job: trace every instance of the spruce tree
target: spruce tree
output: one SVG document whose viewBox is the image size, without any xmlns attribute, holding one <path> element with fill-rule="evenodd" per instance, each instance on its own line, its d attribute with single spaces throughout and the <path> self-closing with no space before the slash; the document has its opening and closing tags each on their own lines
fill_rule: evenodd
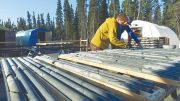
<svg viewBox="0 0 180 101">
<path fill-rule="evenodd" d="M 180 7 L 180 0 L 176 0 L 175 7 L 174 5 L 175 9 L 175 14 L 177 27 L 177 34 L 180 40 L 180 11 L 179 13 Z"/>
<path fill-rule="evenodd" d="M 159 25 L 163 24 L 162 23 L 162 18 L 160 8 L 162 6 L 158 5 L 155 9 L 154 14 L 153 23 L 155 23 Z"/>
<path fill-rule="evenodd" d="M 46 29 L 49 30 L 51 29 L 51 21 L 50 14 L 48 12 L 46 19 Z"/>
<path fill-rule="evenodd" d="M 36 28 L 37 26 L 35 14 L 34 10 L 33 13 L 33 17 L 32 15 L 33 23 L 33 28 Z"/>
<path fill-rule="evenodd" d="M 28 10 L 27 13 L 27 29 L 32 29 L 32 23 L 31 16 Z"/>
<path fill-rule="evenodd" d="M 12 29 L 11 21 L 12 20 L 8 19 L 9 20 L 4 23 L 4 27 L 11 29 Z"/>
<path fill-rule="evenodd" d="M 38 13 L 37 22 L 37 28 L 40 28 L 41 27 L 40 16 Z"/>
<path fill-rule="evenodd" d="M 62 20 L 63 15 L 62 11 L 61 0 L 58 0 L 57 3 L 56 16 L 56 35 L 54 37 L 57 39 L 63 39 L 63 18 Z"/>
<path fill-rule="evenodd" d="M 176 2 L 172 3 L 174 2 L 170 2 L 166 1 L 165 6 L 164 12 L 163 16 L 164 14 L 163 21 L 163 25 L 164 25 L 171 28 L 173 30 L 177 33 L 177 25 L 176 21 L 175 12 L 174 13 L 175 10 L 173 4 Z"/>
<path fill-rule="evenodd" d="M 52 32 L 52 40 L 55 40 L 55 26 L 54 17 L 52 21 L 51 19 L 50 27 L 50 31 Z"/>
<path fill-rule="evenodd" d="M 149 14 L 153 14 L 150 12 L 152 11 L 151 4 L 151 0 L 145 0 L 143 1 L 142 2 L 142 11 L 143 9 L 142 14 L 142 20 L 149 21 L 151 21 L 151 15 Z"/>
<path fill-rule="evenodd" d="M 12 25 L 12 29 L 13 31 L 17 31 L 17 27 L 14 23 L 13 21 Z"/>
<path fill-rule="evenodd" d="M 137 19 L 138 14 L 139 0 L 124 0 L 122 5 L 123 11 L 126 15 L 133 18 L 133 19 Z"/>
<path fill-rule="evenodd" d="M 26 20 L 24 18 L 20 17 L 21 18 L 17 19 L 17 27 L 18 31 L 25 30 L 26 30 Z"/>
<path fill-rule="evenodd" d="M 76 8 L 75 13 L 73 23 L 73 29 L 75 40 L 79 40 L 80 38 L 80 36 L 78 28 L 78 19 L 79 21 L 78 17 L 78 13 Z"/>
<path fill-rule="evenodd" d="M 4 22 L 2 21 L 1 25 L 4 26 Z"/>
<path fill-rule="evenodd" d="M 70 16 L 71 14 L 71 20 L 73 21 L 70 22 L 71 26 L 71 34 L 70 32 L 71 36 L 70 34 L 72 40 L 76 40 L 75 34 L 76 36 L 76 31 L 74 29 L 76 28 L 73 28 L 77 26 L 74 25 L 75 18 L 75 14 L 72 6 L 71 4 L 70 10 L 71 8 L 70 12 L 71 12 Z"/>
<path fill-rule="evenodd" d="M 65 40 L 69 40 L 72 39 L 72 35 L 73 31 L 72 32 L 73 28 L 72 30 L 72 22 L 73 24 L 72 20 L 73 22 L 72 15 L 73 12 L 71 12 L 71 8 L 69 4 L 68 0 L 65 0 L 64 3 L 64 19 L 65 33 Z"/>
<path fill-rule="evenodd" d="M 98 7 L 97 3 L 98 5 L 98 0 L 90 0 L 90 4 L 89 2 L 90 5 L 88 15 L 88 35 L 90 39 L 91 39 L 93 35 L 94 35 L 96 30 L 99 25 L 98 21 L 99 19 L 98 13 L 99 11 Z"/>
<path fill-rule="evenodd" d="M 119 0 L 111 0 L 109 8 L 109 14 L 112 18 L 113 17 L 118 13 L 121 12 L 120 9 Z"/>
<path fill-rule="evenodd" d="M 44 18 L 44 14 L 40 14 L 40 26 L 41 28 L 45 28 L 45 23 Z"/>
<path fill-rule="evenodd" d="M 2 20 L 0 18 L 0 27 L 2 27 Z"/>
<path fill-rule="evenodd" d="M 100 7 L 100 12 L 99 16 L 100 20 L 99 21 L 99 25 L 100 25 L 104 22 L 107 17 L 109 17 L 108 10 L 107 0 L 101 0 L 100 2 L 100 6 L 99 9 Z"/>
<path fill-rule="evenodd" d="M 87 0 L 77 0 L 77 5 L 78 19 L 78 31 L 80 34 L 81 39 L 87 39 L 87 17 L 86 13 L 87 7 L 87 3 L 86 5 Z"/>
</svg>

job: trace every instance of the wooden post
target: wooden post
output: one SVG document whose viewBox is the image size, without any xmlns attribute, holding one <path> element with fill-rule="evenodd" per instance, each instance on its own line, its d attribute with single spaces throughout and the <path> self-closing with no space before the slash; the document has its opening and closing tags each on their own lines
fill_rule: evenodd
<svg viewBox="0 0 180 101">
<path fill-rule="evenodd" d="M 82 40 L 81 42 L 82 39 L 80 37 L 80 51 L 82 51 L 81 46 L 82 48 Z"/>
<path fill-rule="evenodd" d="M 88 38 L 86 41 L 86 53 L 88 50 Z"/>
</svg>

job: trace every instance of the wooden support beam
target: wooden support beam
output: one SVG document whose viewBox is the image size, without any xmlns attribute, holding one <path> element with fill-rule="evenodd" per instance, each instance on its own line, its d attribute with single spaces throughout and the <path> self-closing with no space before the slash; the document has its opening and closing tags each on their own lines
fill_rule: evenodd
<svg viewBox="0 0 180 101">
<path fill-rule="evenodd" d="M 103 69 L 109 70 L 115 72 L 121 73 L 133 76 L 141 78 L 148 80 L 150 80 L 156 82 L 165 84 L 174 86 L 180 88 L 180 81 L 177 81 L 162 77 L 149 74 L 144 73 L 131 70 L 124 67 L 120 67 L 112 66 L 107 64 L 97 63 L 86 60 L 80 59 L 80 58 L 67 55 L 61 55 L 57 57 L 59 58 L 71 61 L 80 63 L 96 67 Z"/>
</svg>

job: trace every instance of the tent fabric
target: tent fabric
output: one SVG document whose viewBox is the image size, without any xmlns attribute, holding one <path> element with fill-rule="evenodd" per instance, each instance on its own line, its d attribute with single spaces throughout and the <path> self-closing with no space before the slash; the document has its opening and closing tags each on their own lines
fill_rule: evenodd
<svg viewBox="0 0 180 101">
<path fill-rule="evenodd" d="M 48 32 L 46 29 L 38 28 L 34 29 L 32 29 L 24 31 L 20 31 L 16 33 L 16 42 L 18 42 L 22 44 L 20 45 L 27 46 L 32 46 L 36 45 L 36 44 L 38 41 L 38 33 L 41 32 Z"/>
<path fill-rule="evenodd" d="M 159 25 L 144 21 L 140 20 L 134 20 L 131 24 L 132 26 L 130 27 L 138 27 L 142 29 L 142 37 L 165 37 L 169 38 L 169 45 L 176 45 L 176 47 L 179 47 L 179 41 L 178 37 L 174 31 L 167 27 L 163 26 L 159 26 Z M 125 31 L 122 36 L 124 38 L 122 39 L 127 39 L 127 35 Z"/>
</svg>

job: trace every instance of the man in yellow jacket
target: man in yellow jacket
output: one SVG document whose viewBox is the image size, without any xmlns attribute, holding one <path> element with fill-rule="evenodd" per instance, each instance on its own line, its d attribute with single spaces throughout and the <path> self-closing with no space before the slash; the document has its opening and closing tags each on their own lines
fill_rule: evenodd
<svg viewBox="0 0 180 101">
<path fill-rule="evenodd" d="M 122 48 L 126 48 L 127 46 L 128 45 L 124 42 L 125 41 L 120 39 L 121 35 L 124 31 L 125 29 L 128 32 L 129 36 L 133 38 L 140 48 L 142 48 L 140 43 L 136 36 L 131 30 L 127 23 L 128 20 L 126 15 L 124 14 L 117 14 L 115 18 L 107 18 L 105 22 L 98 28 L 94 36 L 91 41 L 90 46 L 92 51 L 101 50 L 108 48 L 109 44 L 111 44 L 117 47 Z"/>
</svg>

